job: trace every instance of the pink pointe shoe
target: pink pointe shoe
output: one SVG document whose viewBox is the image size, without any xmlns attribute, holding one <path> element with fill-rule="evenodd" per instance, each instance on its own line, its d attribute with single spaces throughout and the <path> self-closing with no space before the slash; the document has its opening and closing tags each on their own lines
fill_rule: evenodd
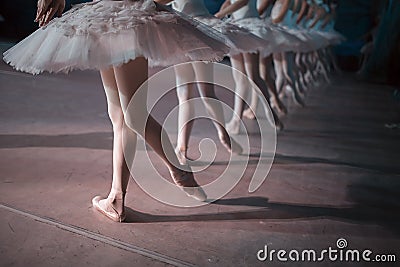
<svg viewBox="0 0 400 267">
<path fill-rule="evenodd" d="M 175 177 L 171 174 L 173 180 L 178 187 L 188 195 L 188 196 L 200 201 L 204 201 L 207 200 L 207 196 L 203 189 L 198 185 L 193 176 L 193 172 L 182 171 L 179 176 Z"/>
<path fill-rule="evenodd" d="M 181 149 L 178 147 L 175 148 L 175 153 L 181 165 L 186 165 L 188 160 L 187 155 L 186 157 L 186 153 L 187 149 Z"/>
<path fill-rule="evenodd" d="M 108 197 L 104 199 L 103 197 L 99 196 L 95 196 L 92 200 L 92 204 L 95 209 L 104 215 L 111 220 L 115 222 L 123 222 L 126 218 L 124 208 L 124 194 L 120 193 L 114 193 L 112 191 Z"/>
<path fill-rule="evenodd" d="M 243 151 L 243 150 L 239 143 L 236 142 L 233 138 L 229 137 L 229 135 L 227 136 L 228 140 L 224 135 L 219 135 L 219 139 L 221 143 L 228 152 L 236 155 L 242 153 Z"/>
</svg>

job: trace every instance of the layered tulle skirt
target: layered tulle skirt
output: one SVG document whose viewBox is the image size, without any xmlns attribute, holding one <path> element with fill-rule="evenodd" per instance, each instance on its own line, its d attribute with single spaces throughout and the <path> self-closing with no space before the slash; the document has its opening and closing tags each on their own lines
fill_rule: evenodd
<svg viewBox="0 0 400 267">
<path fill-rule="evenodd" d="M 269 49 L 264 51 L 263 56 L 266 56 L 272 53 L 277 53 L 281 52 L 294 51 L 298 49 L 297 47 L 301 42 L 297 37 L 289 33 L 285 30 L 278 26 L 274 25 L 270 23 L 266 20 L 255 17 L 248 17 L 250 18 L 234 19 L 229 20 L 229 22 L 239 27 L 245 28 L 251 32 L 255 35 L 269 42 Z"/>
<path fill-rule="evenodd" d="M 227 43 L 230 48 L 229 55 L 235 55 L 241 53 L 270 53 L 272 49 L 273 43 L 271 40 L 266 40 L 254 34 L 250 30 L 236 25 L 227 21 L 222 20 L 212 16 L 198 16 L 194 18 L 207 26 L 216 30 L 222 34 L 225 38 Z"/>
<path fill-rule="evenodd" d="M 53 19 L 47 26 L 39 29 L 4 53 L 4 60 L 18 70 L 35 74 L 45 71 L 52 72 L 68 72 L 75 69 L 102 69 L 122 64 L 141 56 L 147 58 L 150 66 L 164 66 L 196 60 L 213 61 L 221 60 L 229 51 L 224 39 L 218 32 L 208 28 L 198 27 L 198 22 L 180 16 L 179 14 L 167 11 L 159 11 L 155 3 L 150 0 L 131 0 L 117 1 L 103 0 L 75 6 L 61 17 Z"/>
<path fill-rule="evenodd" d="M 345 37 L 334 29 L 334 23 L 330 23 L 324 27 L 320 27 L 319 29 L 319 33 L 328 41 L 329 45 L 337 45 L 345 41 L 346 39 Z"/>
</svg>

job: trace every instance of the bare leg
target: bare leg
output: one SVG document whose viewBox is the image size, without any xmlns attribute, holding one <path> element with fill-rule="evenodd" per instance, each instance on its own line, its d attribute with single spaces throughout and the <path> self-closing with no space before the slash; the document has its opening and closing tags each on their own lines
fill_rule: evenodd
<svg viewBox="0 0 400 267">
<path fill-rule="evenodd" d="M 267 86 L 263 79 L 261 77 L 259 71 L 259 55 L 257 54 L 245 53 L 243 56 L 245 65 L 246 73 L 250 79 L 254 81 L 254 82 L 261 91 L 263 95 L 269 104 L 269 95 Z M 271 109 L 275 122 L 276 128 L 279 130 L 283 129 L 283 125 L 279 118 L 273 109 Z M 265 113 L 268 120 L 269 118 L 269 114 L 267 110 L 265 110 Z"/>
<path fill-rule="evenodd" d="M 293 81 L 294 87 L 293 87 L 297 94 L 303 102 L 304 92 L 304 90 L 300 81 L 300 69 L 298 65 L 296 63 L 296 59 L 295 61 L 296 54 L 293 52 L 289 52 L 287 55 L 288 65 L 289 67 L 289 71 Z"/>
<path fill-rule="evenodd" d="M 271 103 L 277 110 L 279 112 L 283 114 L 287 114 L 287 110 L 285 106 L 281 101 L 278 94 L 275 84 L 272 79 L 271 76 L 271 70 L 273 69 L 272 56 L 268 56 L 260 59 L 260 73 L 261 77 L 265 82 L 272 96 L 271 99 L 272 103 Z"/>
<path fill-rule="evenodd" d="M 332 48 L 333 47 L 328 47 L 326 51 L 327 53 L 328 58 L 329 56 L 330 62 L 333 66 L 333 69 L 336 73 L 341 74 L 342 74 L 342 72 L 336 60 L 336 58 L 333 53 Z"/>
<path fill-rule="evenodd" d="M 191 172 L 185 172 L 176 167 L 180 165 L 168 136 L 161 126 L 152 116 L 148 114 L 147 106 L 143 104 L 146 99 L 146 95 L 142 96 L 137 104 L 133 106 L 135 112 L 126 113 L 128 105 L 133 96 L 142 84 L 147 80 L 148 74 L 148 63 L 145 58 L 140 57 L 118 67 L 114 67 L 114 72 L 119 93 L 121 106 L 124 113 L 125 123 L 133 128 L 134 131 L 144 137 L 146 141 L 163 161 L 168 168 L 175 183 L 179 185 L 189 195 L 199 200 L 205 200 L 206 196 L 204 192 L 195 181 Z M 147 121 L 142 119 L 147 117 Z M 145 125 L 141 124 L 145 121 Z"/>
<path fill-rule="evenodd" d="M 311 54 L 312 64 L 312 70 L 313 70 L 312 72 L 314 76 L 315 81 L 318 82 L 319 78 L 318 76 L 319 76 L 318 70 L 317 66 L 318 68 L 318 60 L 317 51 L 313 51 Z"/>
<path fill-rule="evenodd" d="M 322 51 L 320 50 L 321 51 L 317 51 L 317 55 L 319 59 L 320 63 L 321 72 L 323 76 L 323 77 L 327 83 L 330 83 L 330 80 L 328 74 L 327 68 L 328 64 L 326 60 L 328 59 L 324 56 L 324 55 Z"/>
<path fill-rule="evenodd" d="M 279 94 L 283 93 L 283 88 L 285 84 L 285 81 L 283 69 L 282 57 L 281 53 L 274 53 L 273 56 L 274 65 L 276 77 L 275 81 L 276 89 L 278 93 Z"/>
<path fill-rule="evenodd" d="M 298 71 L 299 82 L 301 86 L 302 89 L 303 87 L 303 92 L 301 93 L 305 93 L 306 88 L 304 75 L 306 71 L 306 68 L 301 60 L 301 53 L 296 53 L 295 56 L 295 63 L 297 67 Z"/>
<path fill-rule="evenodd" d="M 236 70 L 232 72 L 235 83 L 234 109 L 234 113 L 238 116 L 233 116 L 231 120 L 226 124 L 226 130 L 231 134 L 239 134 L 240 128 L 240 120 L 242 117 L 244 107 L 244 103 L 243 99 L 246 99 L 247 92 L 249 84 L 246 78 L 243 74 L 245 72 L 244 59 L 242 54 L 238 54 L 230 57 L 232 67 Z"/>
<path fill-rule="evenodd" d="M 181 164 L 185 165 L 187 162 L 187 154 L 188 144 L 191 132 L 193 125 L 193 120 L 189 119 L 193 117 L 194 111 L 193 105 L 190 105 L 187 101 L 192 98 L 194 87 L 194 83 L 188 83 L 194 81 L 194 70 L 191 68 L 189 68 L 189 64 L 175 66 L 175 73 L 177 84 L 181 85 L 176 89 L 179 103 L 178 124 L 178 132 L 177 145 L 175 149 L 175 152 Z"/>
<path fill-rule="evenodd" d="M 282 57 L 283 67 L 284 72 L 288 85 L 286 88 L 290 94 L 294 103 L 300 106 L 304 106 L 304 103 L 296 87 L 296 79 L 295 75 L 293 71 L 293 60 L 292 55 L 294 55 L 290 52 L 286 52 L 288 53 L 283 53 Z"/>
<path fill-rule="evenodd" d="M 228 133 L 224 127 L 225 122 L 222 105 L 216 95 L 214 89 L 214 84 L 200 82 L 196 85 L 198 85 L 200 95 L 208 113 L 212 119 L 212 121 L 218 133 L 219 140 L 226 149 L 230 152 L 237 153 L 241 153 L 242 149 L 240 145 L 236 143 L 234 139 L 231 139 Z M 202 81 L 213 81 L 213 72 L 212 65 L 200 62 L 192 63 L 194 69 L 197 80 Z"/>
<path fill-rule="evenodd" d="M 123 134 L 127 138 L 124 140 L 129 140 L 129 149 L 136 150 L 136 145 L 137 137 L 135 133 L 127 127 L 125 127 L 124 117 L 119 98 L 118 89 L 115 79 L 113 68 L 101 71 L 101 76 L 107 100 L 108 112 L 113 128 L 113 172 L 111 189 L 107 198 L 103 200 L 100 196 L 93 198 L 93 206 L 98 206 L 103 213 L 114 221 L 123 221 L 125 217 L 124 206 L 124 200 L 130 176 L 130 173 L 124 156 L 123 143 Z"/>
<path fill-rule="evenodd" d="M 313 52 L 310 52 L 305 55 L 304 60 L 305 64 L 307 65 L 309 77 L 309 83 L 313 84 L 311 85 L 314 86 L 315 86 L 317 79 L 314 73 L 314 67 L 313 56 Z"/>
</svg>

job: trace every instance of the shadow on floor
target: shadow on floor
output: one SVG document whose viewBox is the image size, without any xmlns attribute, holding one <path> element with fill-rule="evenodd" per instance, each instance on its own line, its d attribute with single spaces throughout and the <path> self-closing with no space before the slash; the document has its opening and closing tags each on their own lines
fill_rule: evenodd
<svg viewBox="0 0 400 267">
<path fill-rule="evenodd" d="M 0 135 L 0 148 L 46 147 L 54 147 L 83 148 L 106 150 L 112 150 L 112 132 L 93 132 L 91 133 L 61 135 L 8 135 L 6 134 Z M 275 157 L 274 164 L 325 164 L 343 166 L 363 169 L 365 170 L 400 175 L 400 166 L 383 166 L 353 162 L 335 159 L 328 159 L 316 157 L 294 156 L 288 155 L 276 154 Z M 272 154 L 262 155 L 258 153 L 253 153 L 249 155 L 249 164 L 258 164 L 262 158 L 266 158 L 267 161 L 271 159 Z M 209 165 L 209 162 L 201 162 L 197 161 L 192 165 L 196 166 Z M 226 165 L 229 163 L 225 161 L 213 162 L 213 165 Z M 230 163 L 235 165 L 235 160 Z M 242 161 L 238 161 L 237 164 L 242 163 Z"/>
<path fill-rule="evenodd" d="M 257 197 L 244 197 L 242 198 L 222 199 L 215 202 L 211 205 L 236 206 L 249 206 L 263 208 L 255 211 L 226 212 L 190 215 L 154 215 L 130 209 L 129 207 L 126 211 L 127 216 L 126 223 L 145 223 L 168 222 L 183 222 L 222 221 L 245 220 L 289 220 L 319 218 L 324 217 L 342 221 L 356 222 L 359 224 L 377 224 L 392 230 L 397 234 L 400 234 L 398 227 L 400 220 L 399 207 L 372 207 L 360 204 L 355 206 L 347 207 L 311 206 L 307 205 L 283 203 L 270 203 L 267 198 Z"/>
</svg>

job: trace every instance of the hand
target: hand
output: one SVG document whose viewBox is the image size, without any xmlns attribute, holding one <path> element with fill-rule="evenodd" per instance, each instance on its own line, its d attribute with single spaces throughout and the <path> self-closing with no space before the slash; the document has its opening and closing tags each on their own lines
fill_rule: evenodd
<svg viewBox="0 0 400 267">
<path fill-rule="evenodd" d="M 37 13 L 35 21 L 38 22 L 40 27 L 45 26 L 52 19 L 54 15 L 61 16 L 63 11 L 65 7 L 65 0 L 39 0 L 37 7 L 38 5 Z"/>
<path fill-rule="evenodd" d="M 223 16 L 220 12 L 218 12 L 214 14 L 214 16 L 220 19 L 224 17 Z"/>
</svg>

